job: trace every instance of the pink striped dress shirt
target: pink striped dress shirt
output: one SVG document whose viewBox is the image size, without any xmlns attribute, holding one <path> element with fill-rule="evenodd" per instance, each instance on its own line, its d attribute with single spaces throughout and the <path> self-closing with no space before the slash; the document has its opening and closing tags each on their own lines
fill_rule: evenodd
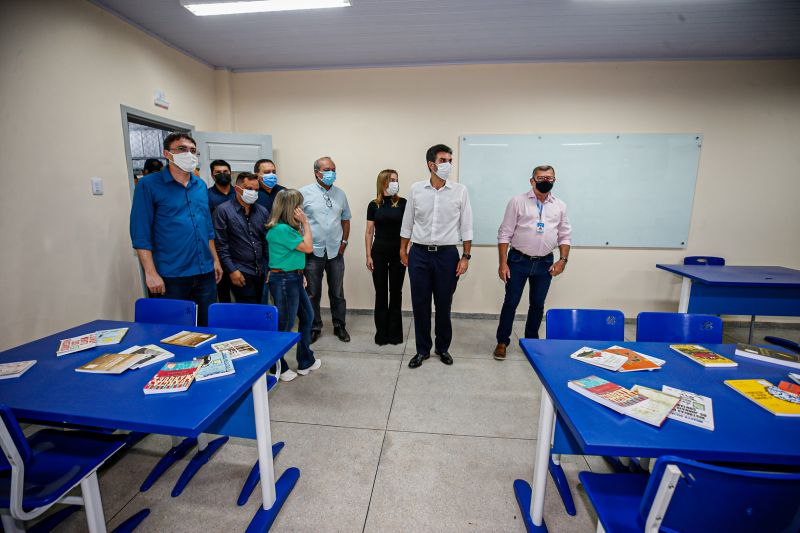
<svg viewBox="0 0 800 533">
<path fill-rule="evenodd" d="M 550 193 L 542 204 L 542 210 L 541 219 L 544 224 L 544 233 L 537 233 L 536 227 L 539 220 L 539 205 L 532 189 L 527 192 L 513 197 L 508 202 L 503 220 L 498 231 L 498 243 L 510 243 L 510 246 L 527 255 L 534 256 L 545 256 L 552 252 L 558 245 L 571 244 L 571 227 L 567 214 L 567 208 L 565 203 Z"/>
</svg>

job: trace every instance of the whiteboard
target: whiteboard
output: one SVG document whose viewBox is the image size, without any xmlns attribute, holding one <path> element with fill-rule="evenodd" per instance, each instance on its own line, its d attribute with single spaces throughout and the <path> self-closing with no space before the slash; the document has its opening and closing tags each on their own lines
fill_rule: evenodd
<svg viewBox="0 0 800 533">
<path fill-rule="evenodd" d="M 702 140 L 702 134 L 588 134 L 468 135 L 460 137 L 459 181 L 468 188 L 474 216 L 474 245 L 496 245 L 498 229 L 510 197 L 529 191 L 533 167 L 549 164 L 555 168 L 557 178 L 552 194 L 566 202 L 572 229 L 572 246 L 686 248 Z"/>
</svg>

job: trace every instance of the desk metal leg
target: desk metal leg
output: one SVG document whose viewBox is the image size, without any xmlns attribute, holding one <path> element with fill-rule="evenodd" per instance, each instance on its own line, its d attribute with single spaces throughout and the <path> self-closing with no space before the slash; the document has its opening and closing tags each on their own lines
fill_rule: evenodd
<svg viewBox="0 0 800 533">
<path fill-rule="evenodd" d="M 755 321 L 756 317 L 753 315 L 751 318 L 749 332 L 748 340 L 748 344 L 752 344 L 753 340 Z"/>
<path fill-rule="evenodd" d="M 687 313 L 688 311 L 689 302 L 691 290 L 692 281 L 690 278 L 684 277 L 682 279 L 681 293 L 680 296 L 678 312 L 681 313 Z"/>
<path fill-rule="evenodd" d="M 551 450 L 551 437 L 555 420 L 555 415 L 553 403 L 546 391 L 542 389 L 534 470 L 533 487 L 525 481 L 520 479 L 515 480 L 514 485 L 515 494 L 519 505 L 522 518 L 528 532 L 546 532 L 547 528 L 543 516 L 545 491 Z"/>
<path fill-rule="evenodd" d="M 256 513 L 247 529 L 247 532 L 268 531 L 285 501 L 299 478 L 300 470 L 291 466 L 281 476 L 277 483 L 275 482 L 268 400 L 266 375 L 262 375 L 252 386 L 258 454 L 259 458 L 259 470 L 261 481 L 262 505 Z"/>
</svg>

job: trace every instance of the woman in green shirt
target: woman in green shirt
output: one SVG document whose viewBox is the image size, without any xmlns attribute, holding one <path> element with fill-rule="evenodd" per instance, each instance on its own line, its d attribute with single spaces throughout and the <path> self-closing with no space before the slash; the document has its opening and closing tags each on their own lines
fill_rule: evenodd
<svg viewBox="0 0 800 533">
<path fill-rule="evenodd" d="M 302 209 L 303 197 L 299 191 L 292 189 L 283 189 L 276 196 L 267 226 L 267 241 L 269 249 L 269 263 L 270 271 L 269 291 L 278 310 L 279 331 L 291 331 L 294 325 L 295 316 L 299 319 L 299 331 L 301 338 L 297 345 L 297 373 L 288 368 L 284 359 L 280 360 L 282 364 L 281 381 L 291 381 L 297 374 L 305 375 L 321 367 L 321 360 L 315 358 L 310 346 L 311 332 L 314 314 L 311 302 L 304 288 L 304 273 L 306 254 L 313 252 L 313 240 L 308 220 Z"/>
</svg>

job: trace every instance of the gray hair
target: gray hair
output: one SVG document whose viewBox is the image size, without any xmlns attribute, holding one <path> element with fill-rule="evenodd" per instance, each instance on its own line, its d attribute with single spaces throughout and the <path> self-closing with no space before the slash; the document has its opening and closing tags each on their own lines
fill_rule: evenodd
<svg viewBox="0 0 800 533">
<path fill-rule="evenodd" d="M 323 160 L 329 160 L 333 162 L 332 158 L 328 156 L 324 156 L 319 158 L 314 162 L 314 171 L 316 172 L 320 171 L 321 166 L 320 163 Z"/>
<path fill-rule="evenodd" d="M 542 172 L 546 172 L 552 170 L 555 176 L 555 170 L 552 166 L 548 165 L 540 165 L 536 167 L 535 167 L 532 172 L 532 177 L 534 177 L 537 171 Z"/>
</svg>

